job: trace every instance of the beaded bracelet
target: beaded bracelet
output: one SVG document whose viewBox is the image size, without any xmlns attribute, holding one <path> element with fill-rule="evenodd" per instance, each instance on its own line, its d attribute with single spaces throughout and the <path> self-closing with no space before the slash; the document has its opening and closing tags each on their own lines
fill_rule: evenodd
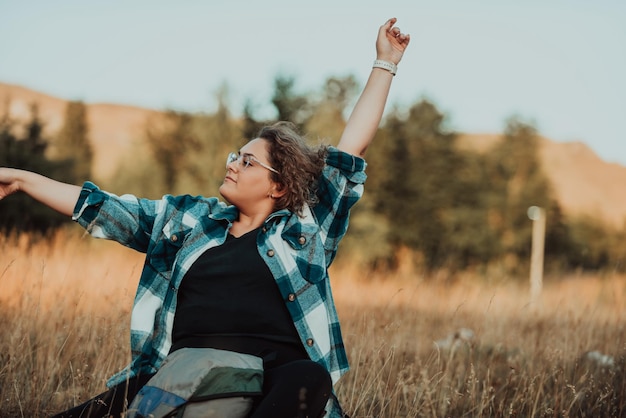
<svg viewBox="0 0 626 418">
<path fill-rule="evenodd" d="M 382 60 L 375 60 L 373 64 L 373 68 L 380 68 L 384 69 L 388 71 L 394 76 L 396 75 L 397 71 L 397 65 L 391 62 L 386 61 Z"/>
</svg>

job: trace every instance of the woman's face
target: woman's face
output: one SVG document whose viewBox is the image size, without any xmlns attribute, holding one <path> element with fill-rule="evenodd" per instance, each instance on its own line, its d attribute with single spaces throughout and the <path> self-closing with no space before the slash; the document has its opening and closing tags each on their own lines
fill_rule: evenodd
<svg viewBox="0 0 626 418">
<path fill-rule="evenodd" d="M 219 189 L 220 194 L 231 204 L 235 205 L 241 210 L 253 209 L 257 205 L 262 204 L 266 204 L 271 200 L 270 196 L 277 193 L 277 184 L 271 180 L 271 171 L 262 165 L 269 166 L 268 155 L 267 149 L 268 145 L 267 141 L 261 138 L 257 138 L 250 141 L 240 150 L 239 154 L 240 158 L 232 162 L 227 165 L 227 172 L 223 182 Z M 250 163 L 246 168 L 242 156 L 251 156 Z"/>
</svg>

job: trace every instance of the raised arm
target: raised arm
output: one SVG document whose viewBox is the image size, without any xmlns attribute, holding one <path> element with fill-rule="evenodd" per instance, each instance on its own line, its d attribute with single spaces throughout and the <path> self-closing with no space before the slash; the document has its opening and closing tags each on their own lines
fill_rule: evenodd
<svg viewBox="0 0 626 418">
<path fill-rule="evenodd" d="M 26 193 L 35 199 L 64 215 L 71 216 L 75 205 L 80 195 L 81 187 L 56 181 L 41 175 L 28 171 L 16 169 L 0 167 L 0 200 L 10 195 L 19 191 Z"/>
<path fill-rule="evenodd" d="M 364 156 L 365 152 L 375 135 L 381 120 L 393 77 L 392 72 L 383 68 L 373 67 L 364 89 L 353 110 L 338 145 L 339 149 L 357 156 Z M 376 44 L 376 59 L 395 65 L 399 63 L 410 40 L 410 35 L 401 33 L 399 28 L 393 26 L 396 22 L 397 18 L 391 18 L 379 28 Z"/>
</svg>

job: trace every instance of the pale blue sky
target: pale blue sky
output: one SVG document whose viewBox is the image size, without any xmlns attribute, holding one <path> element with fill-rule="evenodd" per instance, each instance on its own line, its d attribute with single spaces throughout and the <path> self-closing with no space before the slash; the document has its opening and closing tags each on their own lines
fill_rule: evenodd
<svg viewBox="0 0 626 418">
<path fill-rule="evenodd" d="M 375 55 L 374 42 L 378 26 L 391 16 L 397 16 L 399 28 L 412 35 L 411 45 L 399 67 L 389 103 L 407 106 L 426 96 L 448 115 L 450 127 L 463 132 L 502 132 L 506 118 L 515 114 L 536 124 L 540 133 L 558 141 L 581 141 L 587 143 L 602 159 L 626 165 L 626 136 L 623 124 L 626 114 L 626 2 L 617 0 L 517 0 L 429 0 L 389 0 L 243 1 L 91 1 L 0 0 L 0 81 L 17 84 L 66 99 L 129 104 L 159 109 L 170 108 L 192 111 L 214 111 L 217 86 L 226 81 L 230 87 L 231 108 L 237 112 L 246 97 L 261 105 L 269 102 L 275 76 L 279 73 L 296 76 L 298 90 L 318 89 L 327 77 L 352 74 L 364 83 Z"/>
</svg>

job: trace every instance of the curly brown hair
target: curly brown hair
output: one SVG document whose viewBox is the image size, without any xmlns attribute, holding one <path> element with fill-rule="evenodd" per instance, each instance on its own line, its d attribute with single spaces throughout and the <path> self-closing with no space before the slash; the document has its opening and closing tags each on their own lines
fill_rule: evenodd
<svg viewBox="0 0 626 418">
<path fill-rule="evenodd" d="M 328 147 L 324 145 L 313 147 L 308 144 L 303 136 L 299 134 L 295 125 L 289 122 L 279 122 L 261 128 L 257 136 L 268 142 L 268 159 L 271 166 L 276 169 L 278 173 L 271 172 L 272 180 L 280 185 L 281 189 L 288 190 L 284 195 L 276 199 L 275 206 L 276 211 L 286 208 L 299 215 L 306 204 L 313 206 L 317 200 L 316 192 L 318 184 L 318 180 L 324 165 Z"/>
</svg>

